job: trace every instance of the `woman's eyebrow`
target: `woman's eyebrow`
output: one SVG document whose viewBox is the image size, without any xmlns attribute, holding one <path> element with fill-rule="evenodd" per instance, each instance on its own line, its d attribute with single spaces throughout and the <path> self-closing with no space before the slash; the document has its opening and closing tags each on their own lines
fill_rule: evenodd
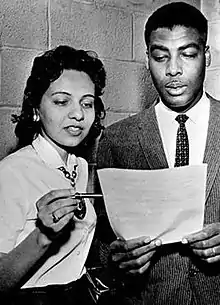
<svg viewBox="0 0 220 305">
<path fill-rule="evenodd" d="M 69 96 L 70 96 L 72 95 L 68 92 L 64 91 L 56 91 L 51 94 L 52 96 L 58 94 L 65 94 Z"/>
<path fill-rule="evenodd" d="M 81 97 L 90 97 L 94 98 L 96 97 L 92 94 L 86 94 Z"/>
</svg>

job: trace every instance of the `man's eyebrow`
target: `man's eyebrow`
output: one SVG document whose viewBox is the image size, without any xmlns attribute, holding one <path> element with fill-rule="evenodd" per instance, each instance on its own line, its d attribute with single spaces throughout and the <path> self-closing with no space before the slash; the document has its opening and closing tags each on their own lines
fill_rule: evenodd
<svg viewBox="0 0 220 305">
<path fill-rule="evenodd" d="M 153 44 L 150 46 L 150 50 L 152 53 L 155 49 L 158 50 L 169 52 L 169 49 L 163 45 L 157 44 Z"/>
<path fill-rule="evenodd" d="M 191 42 L 179 47 L 178 50 L 181 51 L 182 51 L 189 48 L 193 48 L 197 50 L 201 49 L 200 48 L 199 44 L 195 43 L 196 42 Z M 169 49 L 163 45 L 159 44 L 152 44 L 150 47 L 150 52 L 153 52 L 154 50 L 158 50 L 166 52 L 169 52 Z"/>
<path fill-rule="evenodd" d="M 191 43 L 184 45 L 178 48 L 178 50 L 184 50 L 188 48 L 194 48 L 198 50 L 200 49 L 200 48 L 199 44 L 195 43 Z"/>
<path fill-rule="evenodd" d="M 167 52 L 169 52 L 169 49 L 163 45 L 159 44 L 152 44 L 150 47 L 150 51 L 153 52 L 155 50 L 159 50 Z M 200 48 L 199 44 L 192 42 L 193 43 L 189 43 L 179 47 L 179 48 L 177 49 L 181 51 L 186 49 L 189 48 L 194 48 L 198 50 L 200 49 Z"/>
</svg>

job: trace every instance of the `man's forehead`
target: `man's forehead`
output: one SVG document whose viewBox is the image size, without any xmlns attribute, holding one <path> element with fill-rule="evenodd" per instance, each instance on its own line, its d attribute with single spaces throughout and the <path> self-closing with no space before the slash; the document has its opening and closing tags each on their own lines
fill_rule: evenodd
<svg viewBox="0 0 220 305">
<path fill-rule="evenodd" d="M 169 45 L 167 46 L 174 45 L 178 46 L 184 45 L 190 43 L 194 43 L 199 45 L 201 42 L 201 36 L 197 30 L 193 28 L 190 28 L 182 26 L 176 26 L 171 29 L 167 28 L 159 28 L 151 32 L 149 44 L 151 46 L 156 44 L 161 45 Z"/>
</svg>

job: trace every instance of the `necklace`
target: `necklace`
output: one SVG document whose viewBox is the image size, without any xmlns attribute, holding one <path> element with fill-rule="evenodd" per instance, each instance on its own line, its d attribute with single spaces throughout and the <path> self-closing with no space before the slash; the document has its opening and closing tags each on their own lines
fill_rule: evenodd
<svg viewBox="0 0 220 305">
<path fill-rule="evenodd" d="M 74 168 L 71 174 L 70 172 L 66 170 L 66 168 L 62 166 L 58 168 L 59 171 L 60 169 L 61 173 L 62 171 L 65 177 L 66 178 L 71 181 L 70 182 L 70 183 L 72 187 L 75 187 L 77 174 L 76 169 L 78 165 L 76 165 L 78 164 L 74 165 Z"/>
<path fill-rule="evenodd" d="M 74 169 L 73 169 L 72 173 L 71 173 L 65 169 L 66 168 L 62 166 L 58 168 L 62 173 L 63 171 L 64 176 L 69 180 L 72 187 L 75 187 L 76 182 L 75 182 L 77 175 L 76 169 L 78 165 L 74 165 Z M 84 200 L 82 197 L 79 202 L 77 208 L 74 212 L 74 214 L 77 218 L 81 220 L 85 217 L 86 211 L 86 205 Z"/>
</svg>

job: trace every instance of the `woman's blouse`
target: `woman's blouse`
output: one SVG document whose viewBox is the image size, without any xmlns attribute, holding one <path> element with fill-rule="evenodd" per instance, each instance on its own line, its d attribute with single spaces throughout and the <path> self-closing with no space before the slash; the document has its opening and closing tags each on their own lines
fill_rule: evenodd
<svg viewBox="0 0 220 305">
<path fill-rule="evenodd" d="M 67 167 L 63 162 L 55 148 L 45 139 L 40 135 L 33 141 L 32 145 L 27 146 L 8 156 L 0 162 L 0 252 L 7 253 L 14 248 L 32 232 L 36 226 L 34 220 L 37 216 L 36 201 L 51 190 L 72 187 L 70 182 L 58 168 L 62 166 L 71 173 L 76 168 L 77 175 L 75 188 L 77 192 L 85 192 L 88 180 L 88 166 L 85 160 L 74 155 L 68 155 Z M 69 237 L 52 256 L 51 255 L 29 280 L 24 284 L 23 288 L 30 287 L 44 286 L 50 284 L 61 284 L 76 280 L 86 271 L 84 266 L 89 250 L 94 233 L 96 220 L 96 215 L 93 207 L 89 200 L 86 200 L 87 211 L 84 220 L 78 220 L 74 217 L 75 226 L 70 233 Z"/>
</svg>

